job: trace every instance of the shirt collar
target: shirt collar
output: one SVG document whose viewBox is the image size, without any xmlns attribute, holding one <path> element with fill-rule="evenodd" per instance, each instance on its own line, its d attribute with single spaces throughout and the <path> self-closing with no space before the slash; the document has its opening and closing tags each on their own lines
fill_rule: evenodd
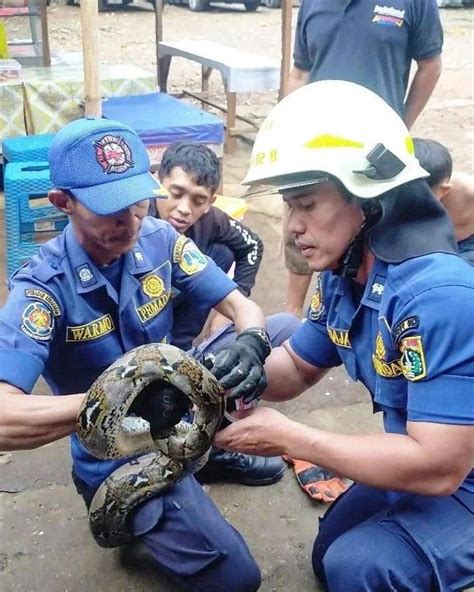
<svg viewBox="0 0 474 592">
<path fill-rule="evenodd" d="M 384 292 L 387 275 L 387 269 L 388 265 L 380 260 L 376 259 L 370 273 L 361 301 L 362 305 L 372 308 L 376 310 L 380 310 L 380 305 Z"/>
<path fill-rule="evenodd" d="M 136 245 L 125 255 L 124 264 L 124 269 L 131 275 L 140 275 L 148 272 L 153 269 L 153 265 L 143 248 L 141 235 Z"/>
<path fill-rule="evenodd" d="M 381 261 L 376 259 L 369 275 L 360 303 L 353 303 L 353 298 L 342 298 L 347 294 L 351 294 L 352 288 L 351 284 L 352 280 L 344 277 L 338 277 L 335 290 L 335 294 L 341 297 L 337 306 L 338 315 L 348 323 L 352 323 L 352 319 L 361 304 L 375 310 L 379 310 L 384 291 L 387 274 L 387 264 Z"/>
<path fill-rule="evenodd" d="M 68 257 L 75 281 L 77 293 L 83 293 L 90 292 L 107 285 L 106 280 L 80 243 L 77 238 L 71 223 L 65 230 L 65 240 Z M 125 254 L 124 259 L 123 274 L 126 270 L 130 275 L 140 275 L 148 272 L 153 269 L 152 263 L 145 253 L 142 246 L 140 237 L 138 243 L 134 246 L 132 250 Z"/>
<path fill-rule="evenodd" d="M 69 224 L 64 230 L 66 247 L 68 258 L 74 278 L 77 292 L 82 293 L 93 291 L 104 286 L 106 282 L 105 279 L 78 240 L 74 231 L 73 225 Z"/>
</svg>

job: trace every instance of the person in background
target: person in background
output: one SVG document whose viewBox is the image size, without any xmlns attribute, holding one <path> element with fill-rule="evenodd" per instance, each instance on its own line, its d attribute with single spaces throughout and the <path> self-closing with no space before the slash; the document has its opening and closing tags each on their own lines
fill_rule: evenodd
<svg viewBox="0 0 474 592">
<path fill-rule="evenodd" d="M 387 4 L 364 0 L 335 3 L 330 0 L 302 0 L 299 10 L 295 33 L 294 64 L 289 76 L 288 91 L 292 92 L 305 84 L 324 79 L 346 80 L 362 85 L 382 97 L 403 119 L 409 130 L 430 98 L 441 73 L 441 56 L 443 41 L 443 32 L 436 0 L 400 0 Z M 312 274 L 306 263 L 294 246 L 294 237 L 286 232 L 283 222 L 283 240 L 286 266 L 288 271 L 286 310 L 297 315 L 301 315 Z M 415 67 L 415 73 L 410 84 L 409 76 L 412 63 Z"/>
<path fill-rule="evenodd" d="M 177 231 L 192 239 L 201 251 L 210 258 L 227 274 L 234 264 L 233 278 L 240 292 L 248 297 L 254 285 L 263 255 L 263 243 L 257 234 L 240 222 L 233 219 L 223 211 L 213 205 L 216 199 L 216 192 L 221 183 L 221 166 L 219 160 L 213 151 L 203 144 L 189 143 L 176 143 L 167 148 L 163 155 L 158 174 L 165 199 L 158 198 L 150 202 L 150 215 L 166 221 Z M 189 312 L 191 303 L 178 295 L 173 298 L 174 317 L 173 331 L 173 344 L 185 350 L 190 348 L 194 339 L 200 334 L 209 315 L 209 310 L 195 310 L 190 318 Z M 211 334 L 230 320 L 214 312 L 207 329 L 207 335 Z"/>
<path fill-rule="evenodd" d="M 453 172 L 453 164 L 451 154 L 445 146 L 436 140 L 424 138 L 413 138 L 415 153 L 421 165 L 430 175 L 426 180 L 431 189 L 441 202 L 453 222 L 460 255 L 473 266 L 474 264 L 474 181 L 472 176 L 458 172 Z"/>
</svg>

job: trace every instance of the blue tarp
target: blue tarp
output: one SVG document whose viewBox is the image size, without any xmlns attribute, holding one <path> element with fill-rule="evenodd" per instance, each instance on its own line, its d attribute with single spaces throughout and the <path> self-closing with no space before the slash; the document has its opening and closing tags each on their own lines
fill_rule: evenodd
<svg viewBox="0 0 474 592">
<path fill-rule="evenodd" d="M 217 117 L 189 104 L 179 100 L 165 93 L 153 93 L 141 95 L 113 97 L 103 103 L 103 117 L 119 121 L 127 125 L 136 131 L 146 145 L 167 145 L 179 141 L 199 142 L 209 144 L 222 144 L 224 137 L 224 126 L 222 121 Z"/>
</svg>

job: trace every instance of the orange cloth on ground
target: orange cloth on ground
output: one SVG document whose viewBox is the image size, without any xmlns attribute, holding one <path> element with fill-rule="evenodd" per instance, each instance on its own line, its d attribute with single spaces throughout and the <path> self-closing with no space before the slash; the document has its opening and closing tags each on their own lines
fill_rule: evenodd
<svg viewBox="0 0 474 592">
<path fill-rule="evenodd" d="M 288 464 L 292 465 L 298 482 L 303 490 L 313 499 L 324 503 L 328 503 L 333 501 L 348 489 L 349 485 L 346 482 L 329 471 L 307 461 L 292 458 L 284 454 L 283 458 Z"/>
</svg>

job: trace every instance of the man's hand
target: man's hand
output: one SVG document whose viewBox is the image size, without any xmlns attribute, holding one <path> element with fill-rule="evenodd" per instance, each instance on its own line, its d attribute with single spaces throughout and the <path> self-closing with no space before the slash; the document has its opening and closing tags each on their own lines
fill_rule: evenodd
<svg viewBox="0 0 474 592">
<path fill-rule="evenodd" d="M 279 456 L 287 453 L 286 446 L 289 431 L 293 428 L 297 430 L 299 425 L 294 422 L 276 410 L 266 407 L 258 407 L 240 413 L 240 419 L 217 433 L 214 439 L 215 446 L 228 450 L 248 454 L 255 454 L 261 456 Z"/>
<path fill-rule="evenodd" d="M 262 393 L 266 386 L 265 372 L 263 367 L 265 360 L 271 352 L 271 345 L 266 331 L 261 328 L 250 328 L 241 332 L 233 343 L 224 348 L 216 354 L 211 364 L 206 364 L 210 370 L 217 378 L 224 389 L 229 390 L 227 396 L 232 399 L 242 398 L 244 403 L 248 403 L 255 399 Z"/>
<path fill-rule="evenodd" d="M 132 403 L 129 412 L 141 417 L 150 422 L 150 431 L 153 438 L 161 437 L 165 437 L 170 428 L 179 422 L 183 416 L 189 409 L 191 404 L 187 397 L 178 389 L 164 380 L 158 380 L 145 387 Z"/>
</svg>

